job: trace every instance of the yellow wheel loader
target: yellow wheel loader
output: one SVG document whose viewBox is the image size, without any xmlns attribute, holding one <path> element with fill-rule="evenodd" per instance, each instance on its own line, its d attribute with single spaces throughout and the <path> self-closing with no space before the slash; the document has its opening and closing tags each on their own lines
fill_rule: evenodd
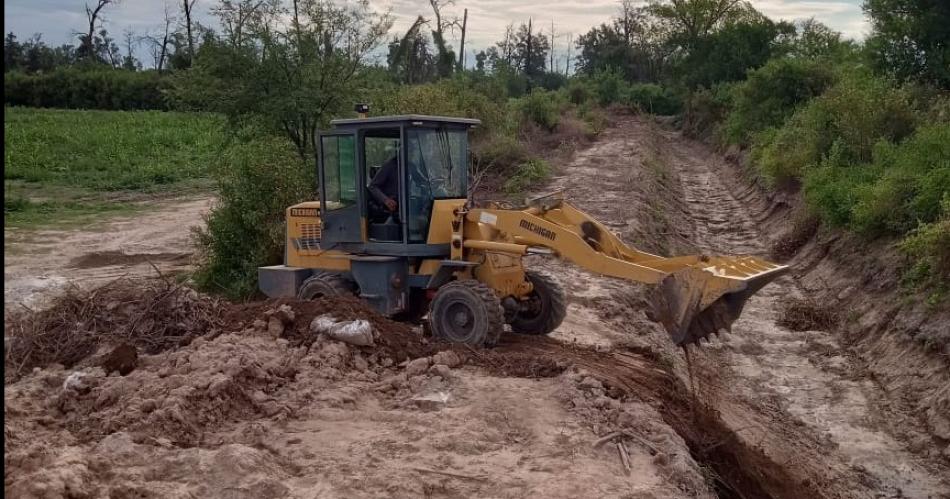
<svg viewBox="0 0 950 499">
<path fill-rule="evenodd" d="M 493 203 L 476 207 L 468 198 L 469 163 L 468 130 L 479 125 L 479 120 L 417 115 L 374 117 L 333 120 L 331 130 L 318 134 L 317 153 L 319 199 L 288 207 L 286 214 L 286 248 L 284 265 L 259 268 L 259 287 L 267 296 L 310 299 L 348 294 L 357 295 L 385 315 L 417 321 L 427 314 L 431 330 L 437 338 L 474 345 L 490 345 L 497 342 L 507 323 L 514 333 L 545 335 L 557 329 L 567 313 L 564 292 L 551 275 L 524 267 L 523 256 L 533 254 L 562 258 L 595 273 L 656 285 L 653 315 L 678 345 L 695 343 L 732 325 L 749 296 L 787 269 L 755 257 L 689 256 L 666 258 L 631 248 L 594 219 L 555 195 L 539 198 L 515 209 Z"/>
</svg>

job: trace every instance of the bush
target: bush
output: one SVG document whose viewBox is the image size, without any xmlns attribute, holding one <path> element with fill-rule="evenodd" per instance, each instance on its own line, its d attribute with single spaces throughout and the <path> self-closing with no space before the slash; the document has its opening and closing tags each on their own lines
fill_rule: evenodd
<svg viewBox="0 0 950 499">
<path fill-rule="evenodd" d="M 570 103 L 577 106 L 584 105 L 593 98 L 593 92 L 587 82 L 577 78 L 571 80 L 566 89 L 567 98 Z"/>
<path fill-rule="evenodd" d="M 163 91 L 168 86 L 166 78 L 156 71 L 135 71 L 94 68 L 87 69 L 64 67 L 48 73 L 27 74 L 15 71 L 5 73 L 5 82 L 4 100 L 7 105 L 52 108 L 121 110 L 164 110 L 168 108 Z"/>
<path fill-rule="evenodd" d="M 287 141 L 272 137 L 260 137 L 250 142 L 234 146 L 227 151 L 216 169 L 219 191 L 218 203 L 207 217 L 207 226 L 196 233 L 202 262 L 195 275 L 195 280 L 200 287 L 222 293 L 231 298 L 247 297 L 257 289 L 257 266 L 282 263 L 285 240 L 285 210 L 288 206 L 314 197 L 313 165 L 303 162 Z"/>
<path fill-rule="evenodd" d="M 622 97 L 622 101 L 627 105 L 648 113 L 660 115 L 673 115 L 679 113 L 682 108 L 682 103 L 678 97 L 671 92 L 668 88 L 653 84 L 635 84 L 625 88 Z"/>
<path fill-rule="evenodd" d="M 950 125 L 932 125 L 922 127 L 911 138 L 899 145 L 884 142 L 876 149 L 873 163 L 864 167 L 880 173 L 880 177 L 874 183 L 857 190 L 852 219 L 852 227 L 859 232 L 874 234 L 888 233 L 903 234 L 913 229 L 920 223 L 928 223 L 937 220 L 941 211 L 941 202 L 950 190 Z"/>
<path fill-rule="evenodd" d="M 722 137 L 725 143 L 747 145 L 754 134 L 770 127 L 781 126 L 799 105 L 823 93 L 834 82 L 834 75 L 825 63 L 812 60 L 787 58 L 781 58 L 772 60 L 761 68 L 749 72 L 748 79 L 735 86 L 733 103 L 722 129 Z"/>
<path fill-rule="evenodd" d="M 805 178 L 805 194 L 808 201 L 822 217 L 840 226 L 846 226 L 860 233 L 874 236 L 887 234 L 902 235 L 915 228 L 918 224 L 934 222 L 940 216 L 942 200 L 950 190 L 950 124 L 922 126 L 910 139 L 898 145 L 882 141 L 875 149 L 873 161 L 865 164 L 850 164 L 842 161 L 839 147 L 834 147 L 829 157 L 822 162 L 820 167 L 807 171 Z"/>
<path fill-rule="evenodd" d="M 538 159 L 531 159 L 518 166 L 515 172 L 504 184 L 503 189 L 510 194 L 516 194 L 522 192 L 531 186 L 547 178 L 550 174 L 550 167 L 544 160 Z"/>
<path fill-rule="evenodd" d="M 822 95 L 810 101 L 791 116 L 779 129 L 768 129 L 754 136 L 752 154 L 760 172 L 770 185 L 777 186 L 799 179 L 803 176 L 807 168 L 816 166 L 835 149 L 836 161 L 839 165 L 871 161 L 875 144 L 882 140 L 898 142 L 912 133 L 918 119 L 905 89 L 892 87 L 888 81 L 857 73 L 846 76 Z"/>
<path fill-rule="evenodd" d="M 906 280 L 911 284 L 924 285 L 941 285 L 945 287 L 950 286 L 950 194 L 945 194 L 942 204 L 943 214 L 939 220 L 931 223 L 922 224 L 908 235 L 900 244 L 901 251 L 911 259 L 912 265 L 906 276 Z"/>
<path fill-rule="evenodd" d="M 531 122 L 549 131 L 555 130 L 560 120 L 562 106 L 559 93 L 539 90 L 535 90 L 518 101 L 516 107 L 524 123 L 525 122 Z"/>
<path fill-rule="evenodd" d="M 472 148 L 478 167 L 490 168 L 491 170 L 503 173 L 511 171 L 514 167 L 527 161 L 531 156 L 523 144 L 511 135 L 494 134 L 485 139 L 473 141 Z"/>
<path fill-rule="evenodd" d="M 708 89 L 703 88 L 690 92 L 683 103 L 682 128 L 687 135 L 695 137 L 705 137 L 716 132 L 717 127 L 724 119 L 732 105 L 734 84 L 720 84 Z"/>
<path fill-rule="evenodd" d="M 438 82 L 420 85 L 409 85 L 379 89 L 371 99 L 374 114 L 382 115 L 391 114 L 424 114 L 474 118 L 482 120 L 482 126 L 475 130 L 476 135 L 487 133 L 514 133 L 516 124 L 510 119 L 504 100 L 500 102 L 473 89 L 464 78 L 442 80 Z M 483 88 L 487 90 L 498 90 L 492 85 L 484 82 L 474 88 Z"/>
<path fill-rule="evenodd" d="M 605 70 L 596 72 L 592 77 L 591 80 L 599 105 L 606 106 L 613 103 L 620 102 L 627 84 L 622 75 L 619 71 L 612 69 Z"/>
<path fill-rule="evenodd" d="M 578 117 L 586 123 L 588 136 L 594 136 L 600 133 L 607 128 L 609 121 L 607 113 L 601 108 L 588 105 L 585 104 L 577 108 Z"/>
</svg>

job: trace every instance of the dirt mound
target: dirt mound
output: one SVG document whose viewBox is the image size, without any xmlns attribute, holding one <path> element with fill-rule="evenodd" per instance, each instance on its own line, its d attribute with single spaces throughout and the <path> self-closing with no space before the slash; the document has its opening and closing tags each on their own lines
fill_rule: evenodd
<svg viewBox="0 0 950 499">
<path fill-rule="evenodd" d="M 92 355 L 103 345 L 126 343 L 150 355 L 184 345 L 195 338 L 221 326 L 222 305 L 218 300 L 198 293 L 173 281 L 161 279 L 120 279 L 88 291 L 72 288 L 53 300 L 51 307 L 38 311 L 28 311 L 7 319 L 5 326 L 5 336 L 9 338 L 5 366 L 5 381 L 17 379 L 30 369 L 56 364 L 71 367 Z"/>
<path fill-rule="evenodd" d="M 368 321 L 379 334 L 377 340 L 377 344 L 372 350 L 388 356 L 399 362 L 433 354 L 436 350 L 435 346 L 412 328 L 409 324 L 394 321 L 384 316 L 358 298 L 350 296 L 341 296 L 307 301 L 283 298 L 257 302 L 229 305 L 225 314 L 224 330 L 240 330 L 252 325 L 256 320 L 260 320 L 268 310 L 273 310 L 285 305 L 294 311 L 293 323 L 284 330 L 283 336 L 290 340 L 292 344 L 309 346 L 316 338 L 309 330 L 312 319 L 323 315 L 329 315 L 340 321 L 364 319 Z"/>
</svg>

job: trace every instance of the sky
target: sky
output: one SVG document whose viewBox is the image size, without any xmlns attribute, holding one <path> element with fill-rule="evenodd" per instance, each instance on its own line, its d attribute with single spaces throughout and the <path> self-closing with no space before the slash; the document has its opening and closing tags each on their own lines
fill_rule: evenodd
<svg viewBox="0 0 950 499">
<path fill-rule="evenodd" d="M 445 8 L 443 16 L 462 15 L 463 8 L 468 8 L 468 21 L 466 57 L 469 64 L 473 62 L 472 50 L 486 48 L 499 39 L 506 25 L 512 22 L 517 24 L 531 18 L 548 33 L 553 20 L 556 35 L 555 49 L 562 57 L 570 34 L 575 39 L 593 26 L 605 22 L 618 12 L 620 0 L 457 0 L 456 5 Z M 75 43 L 75 34 L 86 23 L 83 0 L 4 0 L 4 33 L 14 32 L 21 40 L 40 32 L 47 44 Z M 864 39 L 869 29 L 861 8 L 862 0 L 751 0 L 753 6 L 773 19 L 793 20 L 813 17 L 850 38 Z M 162 24 L 164 9 L 163 0 L 122 0 L 118 5 L 107 7 L 105 26 L 117 40 L 123 31 L 131 29 L 139 36 L 158 29 Z M 390 10 L 395 20 L 392 35 L 404 32 L 418 15 L 432 17 L 428 0 L 371 0 L 372 6 L 379 11 Z M 197 0 L 198 20 L 213 26 L 218 24 L 208 10 L 218 0 Z M 138 48 L 137 55 L 143 59 L 148 58 L 146 49 Z M 180 0 L 168 0 L 173 7 L 178 7 Z"/>
</svg>

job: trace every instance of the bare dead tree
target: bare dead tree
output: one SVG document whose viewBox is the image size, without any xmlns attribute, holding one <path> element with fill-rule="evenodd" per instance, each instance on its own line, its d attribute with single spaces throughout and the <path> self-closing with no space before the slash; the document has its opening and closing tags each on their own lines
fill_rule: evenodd
<svg viewBox="0 0 950 499">
<path fill-rule="evenodd" d="M 168 47 L 171 40 L 172 28 L 175 22 L 175 18 L 172 14 L 172 9 L 166 0 L 164 7 L 164 22 L 161 33 L 145 36 L 144 39 L 148 41 L 152 48 L 152 53 L 155 67 L 160 72 L 163 70 L 165 62 L 168 57 Z"/>
<path fill-rule="evenodd" d="M 193 28 L 192 15 L 194 7 L 198 0 L 182 0 L 182 9 L 185 19 L 185 23 L 189 53 L 189 61 L 193 60 L 195 54 L 194 45 Z"/>
<path fill-rule="evenodd" d="M 463 18 L 461 26 L 461 37 L 459 55 L 459 69 L 464 71 L 465 67 L 465 42 L 466 38 L 467 20 L 468 16 L 467 14 L 468 10 L 466 7 L 464 10 Z"/>
<path fill-rule="evenodd" d="M 222 0 L 219 6 L 213 9 L 213 13 L 218 16 L 222 24 L 224 33 L 234 46 L 238 46 L 243 45 L 244 41 L 245 29 L 248 25 L 267 3 L 267 0 Z"/>
<path fill-rule="evenodd" d="M 134 53 L 134 49 L 139 43 L 140 38 L 135 36 L 135 32 L 130 25 L 123 33 L 123 37 L 124 47 L 126 51 L 126 55 L 122 63 L 122 67 L 126 69 L 135 70 L 137 67 L 137 62 Z"/>
<path fill-rule="evenodd" d="M 555 72 L 555 56 L 556 38 L 556 34 L 554 22 L 553 17 L 551 21 L 550 40 L 550 44 L 549 60 L 550 58 L 549 67 L 549 72 Z"/>
<path fill-rule="evenodd" d="M 86 3 L 85 10 L 87 17 L 88 25 L 87 30 L 81 41 L 82 53 L 84 57 L 90 58 L 95 56 L 94 51 L 94 38 L 96 34 L 96 27 L 102 20 L 102 10 L 108 5 L 116 3 L 119 0 L 97 0 L 95 7 L 91 7 Z"/>
<path fill-rule="evenodd" d="M 573 34 L 568 32 L 567 52 L 565 74 L 565 76 L 570 76 L 571 67 L 571 63 L 573 56 Z"/>
</svg>

